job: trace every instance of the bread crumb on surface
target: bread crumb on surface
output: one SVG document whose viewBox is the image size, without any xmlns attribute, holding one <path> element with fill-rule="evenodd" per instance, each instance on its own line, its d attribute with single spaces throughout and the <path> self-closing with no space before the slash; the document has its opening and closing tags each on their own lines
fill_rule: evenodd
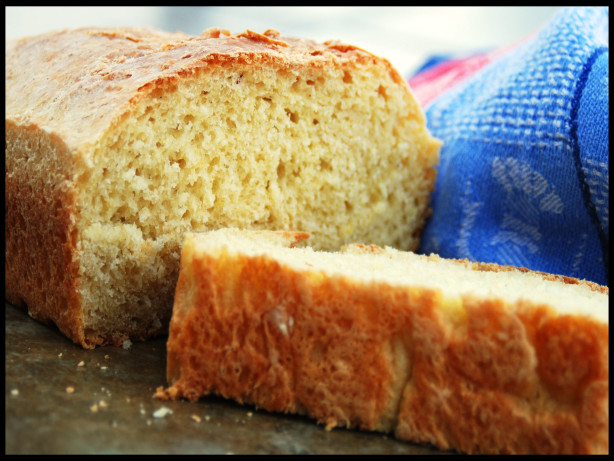
<svg viewBox="0 0 614 461">
<path fill-rule="evenodd" d="M 166 407 L 161 407 L 157 409 L 157 410 L 153 412 L 153 417 L 157 419 L 160 419 L 165 417 L 168 415 L 173 413 L 174 412 L 170 409 Z"/>
<path fill-rule="evenodd" d="M 11 391 L 11 395 L 14 396 L 18 396 L 19 394 L 19 390 L 17 389 L 12 389 Z"/>
<path fill-rule="evenodd" d="M 196 422 L 199 423 L 203 420 L 197 415 L 193 414 L 192 416 L 191 414 L 191 419 Z"/>
<path fill-rule="evenodd" d="M 66 393 L 71 394 L 75 391 L 75 388 L 72 386 L 67 386 L 65 390 L 66 390 Z"/>
<path fill-rule="evenodd" d="M 83 360 L 79 362 L 77 366 L 79 367 L 83 367 L 85 364 Z"/>
<path fill-rule="evenodd" d="M 98 406 L 99 405 L 95 404 L 91 406 L 90 407 L 90 411 L 93 413 L 97 413 L 98 411 Z"/>
<path fill-rule="evenodd" d="M 132 345 L 132 343 L 129 339 L 125 339 L 122 344 L 122 348 L 125 350 L 130 350 Z"/>
</svg>

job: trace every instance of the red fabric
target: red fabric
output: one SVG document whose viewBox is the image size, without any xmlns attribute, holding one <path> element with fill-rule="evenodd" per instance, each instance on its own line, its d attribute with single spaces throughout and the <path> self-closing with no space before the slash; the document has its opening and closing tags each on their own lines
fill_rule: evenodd
<svg viewBox="0 0 614 461">
<path fill-rule="evenodd" d="M 409 84 L 420 104 L 424 107 L 444 92 L 456 86 L 473 75 L 488 64 L 527 39 L 528 37 L 512 45 L 494 50 L 490 52 L 475 54 L 468 57 L 448 60 L 434 66 L 414 76 L 409 79 Z"/>
<path fill-rule="evenodd" d="M 441 63 L 416 75 L 409 80 L 409 84 L 418 100 L 423 107 L 445 91 L 457 85 L 465 80 L 493 60 L 488 54 L 479 54 L 463 59 L 452 59 Z"/>
</svg>

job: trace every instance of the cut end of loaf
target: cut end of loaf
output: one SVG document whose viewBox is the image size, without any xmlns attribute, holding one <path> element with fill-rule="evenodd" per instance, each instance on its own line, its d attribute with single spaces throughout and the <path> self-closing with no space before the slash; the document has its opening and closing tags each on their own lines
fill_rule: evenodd
<svg viewBox="0 0 614 461">
<path fill-rule="evenodd" d="M 83 177 L 83 191 L 96 184 L 97 193 L 80 195 L 83 283 L 92 300 L 86 319 L 102 318 L 97 311 L 112 319 L 125 317 L 128 310 L 136 323 L 150 324 L 163 323 L 170 310 L 181 242 L 184 232 L 231 227 L 309 231 L 314 248 L 333 250 L 348 242 L 365 240 L 407 249 L 417 249 L 434 182 L 439 143 L 427 133 L 421 111 L 404 87 L 390 77 L 388 68 L 363 63 L 325 67 L 291 63 L 273 65 L 255 60 L 247 63 L 242 59 L 214 62 L 178 80 L 172 79 L 159 83 L 132 108 L 129 115 L 103 137 L 91 158 L 92 166 Z M 112 272 L 104 269 L 113 257 L 118 262 Z M 120 288 L 107 295 L 109 286 Z"/>
<path fill-rule="evenodd" d="M 265 62 L 237 62 L 213 64 L 179 80 L 172 79 L 159 83 L 103 138 L 91 159 L 93 167 L 82 180 L 98 185 L 99 195 L 82 197 L 83 221 L 135 226 L 147 240 L 161 235 L 228 227 L 298 230 L 311 232 L 313 247 L 331 250 L 351 241 L 371 241 L 405 249 L 416 249 L 432 190 L 440 143 L 428 134 L 420 107 L 412 101 L 406 88 L 389 78 L 387 68 L 370 65 L 341 66 L 322 69 L 316 66 L 269 65 Z"/>
<path fill-rule="evenodd" d="M 6 51 L 6 106 L 7 220 L 18 225 L 7 232 L 7 241 L 17 240 L 20 232 L 37 229 L 30 239 L 67 252 L 50 261 L 36 262 L 30 272 L 47 273 L 49 264 L 68 278 L 63 298 L 70 297 L 73 325 L 60 328 L 74 339 L 87 345 L 144 338 L 163 331 L 169 317 L 179 266 L 179 253 L 184 233 L 228 227 L 309 231 L 313 248 L 333 250 L 354 240 L 415 250 L 428 210 L 440 145 L 427 131 L 424 114 L 401 77 L 387 61 L 353 46 L 285 37 L 276 32 L 231 34 L 214 28 L 197 37 L 138 28 L 66 30 L 10 42 Z M 13 288 L 41 316 L 62 324 L 57 303 L 33 298 L 22 286 Z M 44 287 L 11 262 L 25 255 L 7 253 L 9 280 L 25 279 L 23 286 L 36 287 L 40 293 L 55 289 L 52 283 Z M 52 233 L 34 223 L 34 216 L 53 216 Z M 61 148 L 37 147 L 36 138 L 55 140 Z M 42 202 L 24 192 L 44 190 L 52 200 Z M 22 72 L 19 63 L 28 61 L 28 73 Z"/>
</svg>

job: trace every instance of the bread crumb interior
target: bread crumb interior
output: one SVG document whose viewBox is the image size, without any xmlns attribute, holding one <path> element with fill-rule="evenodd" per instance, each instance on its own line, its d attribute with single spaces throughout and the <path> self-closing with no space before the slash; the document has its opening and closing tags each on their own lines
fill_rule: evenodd
<svg viewBox="0 0 614 461">
<path fill-rule="evenodd" d="M 433 180 L 439 145 L 425 130 L 424 116 L 410 96 L 390 77 L 386 68 L 363 67 L 301 70 L 247 65 L 229 70 L 215 67 L 161 86 L 141 101 L 125 119 L 105 136 L 92 155 L 93 168 L 80 178 L 83 192 L 79 198 L 82 293 L 88 295 L 86 318 L 99 330 L 106 322 L 156 326 L 168 319 L 178 273 L 180 248 L 184 233 L 230 227 L 257 229 L 295 229 L 312 233 L 310 244 L 316 249 L 333 250 L 351 241 L 385 244 L 404 249 L 413 248 L 417 243 L 414 230 L 422 225 Z"/>
</svg>

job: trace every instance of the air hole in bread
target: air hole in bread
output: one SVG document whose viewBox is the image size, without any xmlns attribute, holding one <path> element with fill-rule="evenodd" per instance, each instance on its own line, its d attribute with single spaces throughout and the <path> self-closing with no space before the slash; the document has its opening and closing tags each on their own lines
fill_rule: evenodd
<svg viewBox="0 0 614 461">
<path fill-rule="evenodd" d="M 380 85 L 378 88 L 378 95 L 384 98 L 384 99 L 388 99 L 387 98 L 386 88 L 384 86 Z"/>
<path fill-rule="evenodd" d="M 285 167 L 284 163 L 280 163 L 277 168 L 277 178 L 279 179 L 283 179 L 285 176 Z"/>
<path fill-rule="evenodd" d="M 333 167 L 332 167 L 330 162 L 325 159 L 322 158 L 319 160 L 320 170 L 331 171 L 333 170 Z"/>
<path fill-rule="evenodd" d="M 229 118 L 227 118 L 226 121 L 227 128 L 231 130 L 235 130 L 237 127 L 237 125 L 235 121 Z"/>
<path fill-rule="evenodd" d="M 293 123 L 298 123 L 299 119 L 298 113 L 290 110 L 291 109 L 286 108 L 285 111 L 289 118 Z"/>
</svg>

